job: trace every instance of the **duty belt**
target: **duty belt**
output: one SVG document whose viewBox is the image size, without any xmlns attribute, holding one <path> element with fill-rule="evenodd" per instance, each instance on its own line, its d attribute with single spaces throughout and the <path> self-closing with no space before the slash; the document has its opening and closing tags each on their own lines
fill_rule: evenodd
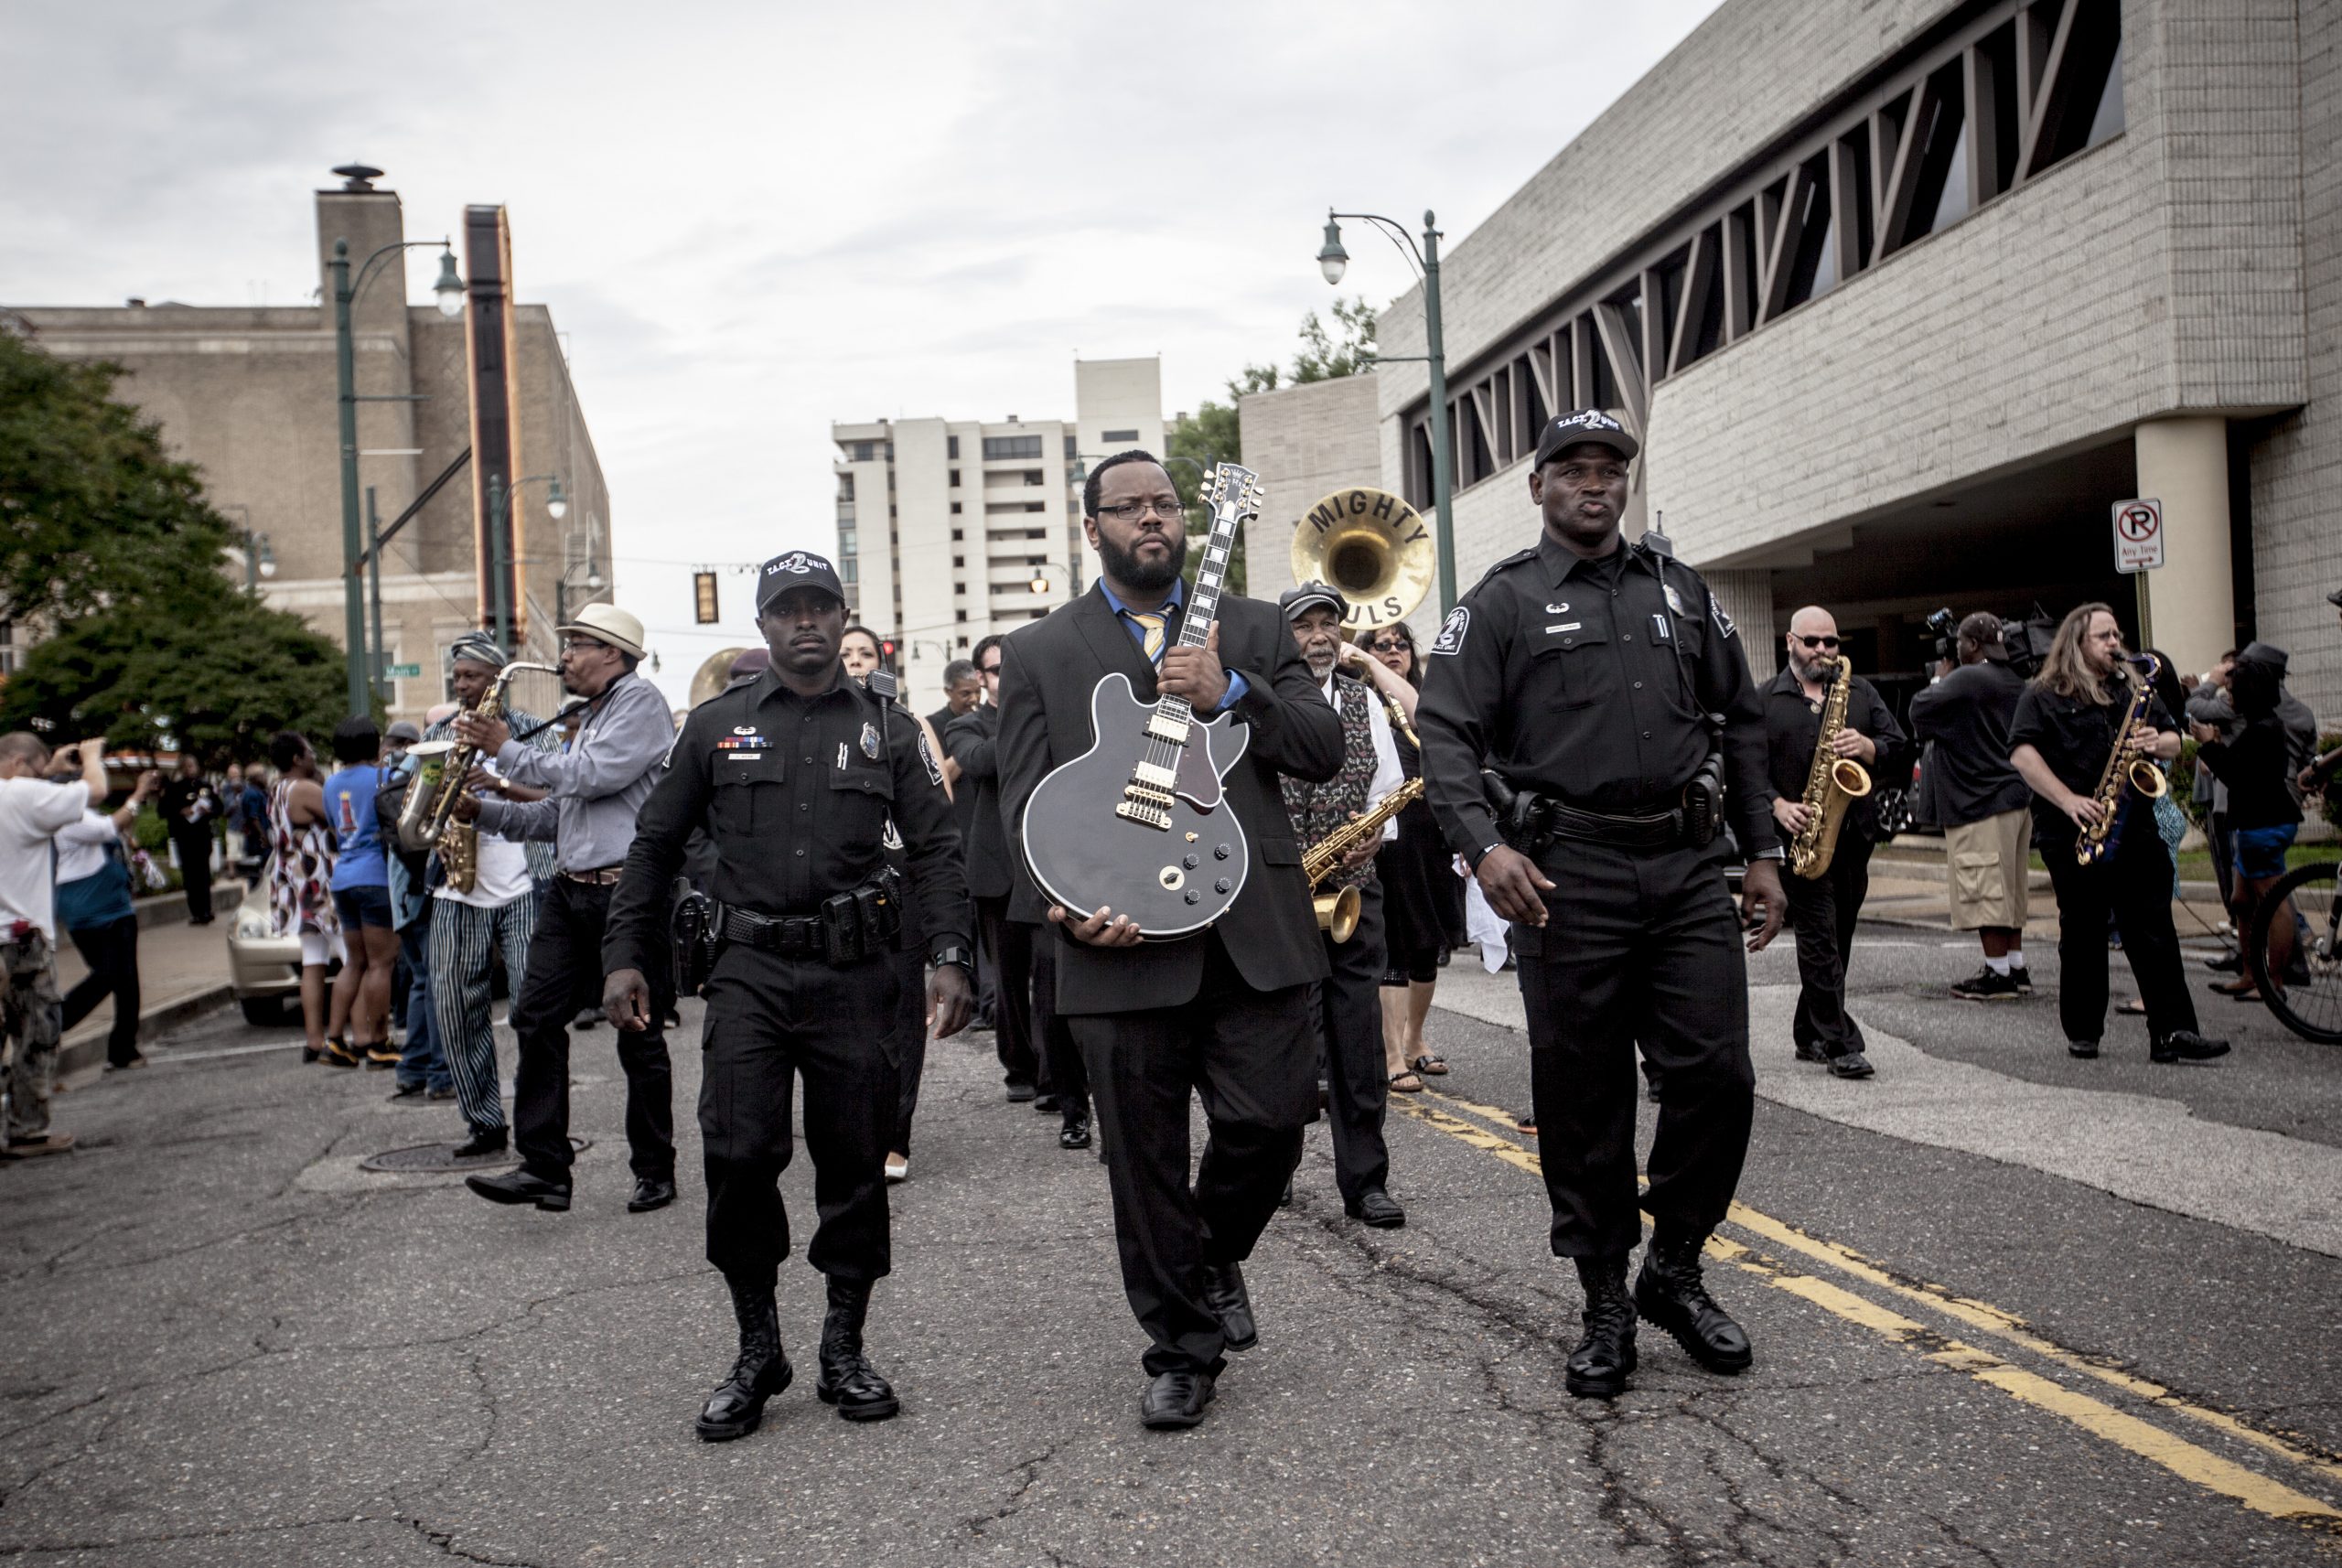
<svg viewBox="0 0 2342 1568">
<path fill-rule="evenodd" d="M 1572 806 L 1559 798 L 1529 790 L 1516 790 L 1494 770 L 1484 771 L 1486 791 L 1505 843 L 1533 859 L 1560 839 L 1606 844 L 1622 849 L 1660 851 L 1696 845 L 1702 841 L 1690 830 L 1684 808 L 1643 814 L 1616 814 L 1594 811 Z"/>
<path fill-rule="evenodd" d="M 772 918 L 730 906 L 718 906 L 720 912 L 715 932 L 722 940 L 734 942 L 788 957 L 822 956 L 827 952 L 823 921 L 820 917 L 789 917 Z"/>
</svg>

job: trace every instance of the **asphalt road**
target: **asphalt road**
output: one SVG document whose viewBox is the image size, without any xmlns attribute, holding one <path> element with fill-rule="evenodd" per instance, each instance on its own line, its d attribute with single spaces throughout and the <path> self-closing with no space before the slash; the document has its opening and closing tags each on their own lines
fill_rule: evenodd
<svg viewBox="0 0 2342 1568">
<path fill-rule="evenodd" d="M 1708 1272 L 1756 1342 L 1756 1366 L 1737 1380 L 1711 1377 L 1649 1330 L 1633 1391 L 1611 1406 L 1570 1400 L 1561 1368 L 1577 1331 L 1574 1276 L 1548 1254 L 1534 1140 L 1510 1126 L 1528 1083 L 1506 982 L 1453 969 L 1434 1036 L 1456 1070 L 1391 1117 L 1394 1180 L 1410 1227 L 1370 1233 L 1342 1219 L 1321 1131 L 1251 1269 L 1262 1344 L 1232 1363 L 1208 1425 L 1179 1435 L 1137 1426 L 1140 1340 L 1120 1294 L 1101 1167 L 1055 1147 L 1052 1118 L 1004 1104 L 982 1037 L 933 1048 L 910 1182 L 896 1191 L 896 1273 L 878 1292 L 870 1346 L 906 1401 L 897 1421 L 849 1427 L 811 1396 L 820 1282 L 798 1262 L 784 1267 L 781 1318 L 800 1377 L 748 1441 L 701 1445 L 689 1423 L 732 1354 L 722 1284 L 701 1260 L 694 1133 L 684 1133 L 684 1202 L 653 1216 L 627 1216 L 619 1079 L 604 1029 L 580 1037 L 575 1130 L 591 1139 L 568 1216 L 490 1208 L 445 1178 L 364 1174 L 364 1155 L 454 1133 L 452 1110 L 390 1107 L 385 1076 L 300 1067 L 293 1036 L 216 1017 L 156 1047 L 156 1067 L 90 1083 L 58 1102 L 81 1152 L 0 1172 L 0 1556 L 70 1564 L 1022 1564 L 2331 1563 L 2342 1558 L 2342 1051 L 2298 1045 L 2223 1000 L 2239 1051 L 2212 1067 L 2149 1068 L 2138 1025 L 2116 1026 L 2098 1064 L 2066 1058 L 2054 1016 L 2055 953 L 2032 953 L 2039 997 L 1986 1009 L 1942 994 L 1975 961 L 1931 933 L 1875 928 L 1856 952 L 1855 1004 L 1884 1069 L 1872 1083 L 1840 1083 L 1788 1059 L 1786 948 L 1754 963 L 1761 1099 L 1742 1201 Z M 782 1186 L 810 1230 L 810 1174 L 800 1162 Z M 687 1047 L 676 1060 L 686 1127 L 697 1066 Z"/>
</svg>

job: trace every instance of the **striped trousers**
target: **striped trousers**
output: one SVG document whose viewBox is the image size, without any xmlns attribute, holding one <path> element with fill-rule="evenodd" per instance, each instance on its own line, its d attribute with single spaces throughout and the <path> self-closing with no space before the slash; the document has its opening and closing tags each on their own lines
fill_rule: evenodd
<svg viewBox="0 0 2342 1568">
<path fill-rule="evenodd" d="M 446 898 L 435 898 L 430 934 L 430 990 L 435 1031 L 456 1088 L 460 1110 L 475 1133 L 506 1126 L 494 1041 L 490 966 L 498 950 L 502 954 L 510 996 L 518 997 L 536 918 L 538 897 L 533 890 L 498 907 L 482 908 Z"/>
</svg>

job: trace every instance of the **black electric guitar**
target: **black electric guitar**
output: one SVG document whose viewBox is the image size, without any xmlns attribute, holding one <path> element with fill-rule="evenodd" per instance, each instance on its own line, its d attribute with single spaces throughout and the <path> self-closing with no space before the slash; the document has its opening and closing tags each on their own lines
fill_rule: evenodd
<svg viewBox="0 0 2342 1568">
<path fill-rule="evenodd" d="M 1089 751 L 1047 774 L 1026 802 L 1021 824 L 1026 859 L 1038 886 L 1050 901 L 1081 916 L 1105 906 L 1135 922 L 1146 939 L 1175 939 L 1203 929 L 1227 911 L 1242 889 L 1250 864 L 1244 832 L 1224 801 L 1223 780 L 1250 746 L 1250 727 L 1230 714 L 1201 721 L 1183 697 L 1140 702 L 1127 676 L 1115 671 L 1100 680 L 1091 698 L 1093 743 Z M 1241 467 L 1222 462 L 1213 471 L 1204 499 L 1213 510 L 1212 525 L 1176 646 L 1201 647 L 1210 632 L 1236 532 L 1260 510 L 1258 477 Z"/>
</svg>

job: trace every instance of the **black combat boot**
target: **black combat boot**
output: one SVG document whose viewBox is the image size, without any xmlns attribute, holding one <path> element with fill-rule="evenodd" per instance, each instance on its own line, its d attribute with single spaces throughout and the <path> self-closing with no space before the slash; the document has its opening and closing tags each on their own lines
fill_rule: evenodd
<svg viewBox="0 0 2342 1568">
<path fill-rule="evenodd" d="M 1628 1376 L 1637 1368 L 1636 1314 L 1627 1285 L 1628 1258 L 1623 1254 L 1577 1257 L 1574 1262 L 1587 1300 L 1583 1318 L 1586 1333 L 1567 1359 L 1565 1380 L 1568 1391 L 1574 1396 L 1610 1399 L 1624 1391 Z"/>
<path fill-rule="evenodd" d="M 757 1429 L 766 1402 L 789 1387 L 794 1370 L 785 1357 L 779 1335 L 774 1283 L 769 1281 L 752 1283 L 727 1277 L 739 1332 L 739 1356 L 729 1376 L 709 1397 L 694 1424 L 698 1435 L 704 1441 L 720 1442 L 745 1436 Z"/>
<path fill-rule="evenodd" d="M 1708 1294 L 1703 1282 L 1701 1259 L 1705 1235 L 1663 1227 L 1656 1229 L 1635 1285 L 1635 1305 L 1643 1318 L 1668 1332 L 1700 1365 L 1717 1373 L 1735 1373 L 1751 1365 L 1752 1350 L 1746 1333 Z"/>
<path fill-rule="evenodd" d="M 862 1336 L 872 1288 L 871 1282 L 828 1277 L 828 1306 L 820 1344 L 817 1395 L 823 1402 L 835 1405 L 842 1419 L 859 1422 L 886 1419 L 897 1413 L 900 1404 L 889 1383 L 870 1364 L 864 1354 Z"/>
</svg>

